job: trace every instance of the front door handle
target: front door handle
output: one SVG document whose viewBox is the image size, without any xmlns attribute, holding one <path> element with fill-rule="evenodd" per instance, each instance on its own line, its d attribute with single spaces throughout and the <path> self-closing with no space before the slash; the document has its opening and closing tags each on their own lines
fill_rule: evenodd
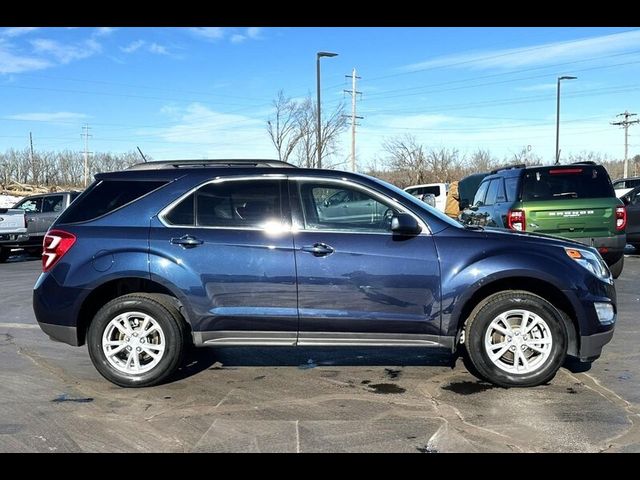
<svg viewBox="0 0 640 480">
<path fill-rule="evenodd" d="M 334 248 L 326 244 L 322 243 L 316 243 L 310 246 L 305 246 L 301 248 L 301 250 L 307 252 L 311 253 L 315 256 L 325 256 L 331 254 L 336 250 Z"/>
<path fill-rule="evenodd" d="M 179 238 L 171 238 L 170 243 L 183 246 L 185 248 L 191 248 L 196 247 L 204 243 L 203 241 L 193 236 L 189 235 L 185 235 Z"/>
</svg>

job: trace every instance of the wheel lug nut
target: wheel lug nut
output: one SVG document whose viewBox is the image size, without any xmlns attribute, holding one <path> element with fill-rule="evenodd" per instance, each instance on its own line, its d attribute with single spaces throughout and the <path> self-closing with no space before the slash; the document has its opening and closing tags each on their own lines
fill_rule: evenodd
<svg viewBox="0 0 640 480">
<path fill-rule="evenodd" d="M 511 351 L 515 351 L 516 349 L 516 347 L 515 346 L 511 346 L 510 349 Z"/>
<path fill-rule="evenodd" d="M 141 343 L 145 343 L 145 339 L 143 338 L 142 338 L 138 341 Z"/>
<path fill-rule="evenodd" d="M 132 349 L 132 347 L 131 346 L 127 346 L 127 351 L 131 351 Z"/>
<path fill-rule="evenodd" d="M 526 345 L 522 345 L 522 350 L 526 350 L 527 346 L 526 348 Z"/>
<path fill-rule="evenodd" d="M 512 341 L 512 337 L 508 336 L 507 335 L 506 340 L 507 342 L 511 342 Z"/>
<path fill-rule="evenodd" d="M 130 341 L 130 337 L 126 336 L 125 339 L 126 342 L 129 342 Z"/>
<path fill-rule="evenodd" d="M 137 352 L 141 352 L 142 349 L 139 347 L 137 347 L 136 350 Z"/>
</svg>

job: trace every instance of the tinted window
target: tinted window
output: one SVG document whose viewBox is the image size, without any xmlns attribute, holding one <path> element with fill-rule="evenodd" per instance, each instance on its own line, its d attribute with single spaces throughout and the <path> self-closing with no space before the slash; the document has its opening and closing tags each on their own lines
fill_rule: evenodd
<svg viewBox="0 0 640 480">
<path fill-rule="evenodd" d="M 339 184 L 314 182 L 300 184 L 300 196 L 302 200 L 305 228 L 315 230 L 329 230 L 367 232 L 389 232 L 391 217 L 397 211 L 366 193 L 353 187 Z M 341 204 L 332 204 L 329 199 L 342 194 L 352 200 Z"/>
<path fill-rule="evenodd" d="M 428 187 L 418 187 L 407 190 L 407 192 L 413 195 L 417 195 L 432 194 L 435 196 L 439 196 L 440 194 L 440 190 L 441 190 L 439 186 L 430 186 Z"/>
<path fill-rule="evenodd" d="M 55 196 L 48 196 L 43 198 L 42 213 L 58 213 L 62 211 L 63 207 L 63 195 L 57 195 Z"/>
<path fill-rule="evenodd" d="M 166 222 L 175 225 L 193 226 L 195 221 L 195 226 L 212 227 L 243 227 L 260 228 L 271 222 L 283 223 L 282 202 L 282 181 L 274 180 L 258 180 L 256 181 L 232 181 L 208 184 L 202 187 L 193 194 L 188 196 L 172 209 L 164 218 Z"/>
<path fill-rule="evenodd" d="M 25 212 L 32 213 L 42 213 L 42 197 L 37 197 L 39 198 L 26 199 L 16 205 L 15 208 L 23 209 Z"/>
<path fill-rule="evenodd" d="M 605 169 L 601 166 L 570 166 L 566 167 L 552 167 L 527 171 L 523 178 L 522 201 L 535 201 L 580 198 L 597 198 L 614 197 L 615 195 L 610 179 Z"/>
<path fill-rule="evenodd" d="M 59 223 L 73 223 L 82 222 L 94 219 L 111 212 L 140 198 L 150 192 L 167 183 L 164 181 L 137 181 L 103 180 L 93 185 L 82 198 L 69 206 L 60 217 Z"/>
<path fill-rule="evenodd" d="M 517 197 L 517 189 L 518 185 L 519 177 L 505 178 L 506 191 L 506 195 L 507 201 L 512 202 L 516 201 Z"/>
<path fill-rule="evenodd" d="M 496 199 L 498 194 L 499 188 L 502 184 L 502 178 L 492 179 L 489 186 L 487 190 L 486 200 L 485 201 L 485 205 L 492 205 L 496 203 Z"/>
<path fill-rule="evenodd" d="M 476 193 L 473 201 L 473 205 L 476 206 L 480 206 L 484 204 L 484 201 L 485 197 L 489 184 L 488 180 L 487 182 L 483 182 L 478 189 Z"/>
</svg>

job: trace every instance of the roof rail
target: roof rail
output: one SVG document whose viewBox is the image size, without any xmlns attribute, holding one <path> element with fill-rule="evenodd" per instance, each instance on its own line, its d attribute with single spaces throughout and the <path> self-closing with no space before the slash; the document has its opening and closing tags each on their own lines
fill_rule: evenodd
<svg viewBox="0 0 640 480">
<path fill-rule="evenodd" d="M 297 168 L 296 166 L 284 161 L 263 159 L 204 159 L 202 160 L 172 160 L 158 161 L 142 162 L 129 167 L 128 170 L 153 170 L 162 169 L 185 168 L 231 167 L 276 167 Z"/>
<path fill-rule="evenodd" d="M 490 174 L 494 174 L 504 170 L 517 169 L 525 168 L 527 164 L 512 164 L 514 165 L 509 165 L 502 167 L 497 168 L 491 171 Z"/>
<path fill-rule="evenodd" d="M 573 165 L 581 165 L 579 164 L 588 165 L 597 165 L 597 162 L 593 161 L 580 161 L 571 163 Z"/>
</svg>

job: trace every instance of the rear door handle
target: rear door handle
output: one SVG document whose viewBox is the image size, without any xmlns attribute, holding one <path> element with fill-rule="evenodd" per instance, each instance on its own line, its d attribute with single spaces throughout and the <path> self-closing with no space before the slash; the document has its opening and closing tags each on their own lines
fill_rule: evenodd
<svg viewBox="0 0 640 480">
<path fill-rule="evenodd" d="M 336 250 L 334 248 L 326 244 L 322 243 L 316 243 L 310 246 L 305 246 L 301 248 L 301 250 L 307 252 L 311 253 L 315 256 L 325 256 L 331 254 Z"/>
<path fill-rule="evenodd" d="M 204 243 L 203 241 L 193 236 L 189 235 L 185 235 L 179 238 L 171 238 L 170 243 L 183 246 L 185 248 L 192 248 L 200 245 Z"/>
</svg>

